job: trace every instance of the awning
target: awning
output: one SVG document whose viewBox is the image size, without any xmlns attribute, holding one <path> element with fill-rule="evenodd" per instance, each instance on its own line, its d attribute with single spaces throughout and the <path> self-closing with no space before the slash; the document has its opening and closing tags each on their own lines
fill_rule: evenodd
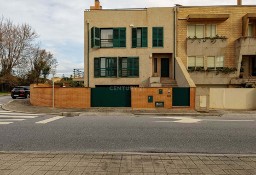
<svg viewBox="0 0 256 175">
<path fill-rule="evenodd" d="M 187 21 L 191 22 L 206 21 L 223 21 L 227 20 L 230 16 L 229 14 L 190 14 L 189 16 L 188 14 Z"/>
</svg>

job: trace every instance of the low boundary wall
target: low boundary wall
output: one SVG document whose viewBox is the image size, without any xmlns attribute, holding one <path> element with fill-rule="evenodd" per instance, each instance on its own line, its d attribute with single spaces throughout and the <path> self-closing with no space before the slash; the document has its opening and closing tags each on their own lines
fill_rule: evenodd
<svg viewBox="0 0 256 175">
<path fill-rule="evenodd" d="M 89 88 L 71 88 L 55 87 L 54 90 L 54 106 L 58 108 L 90 108 L 91 104 L 91 89 Z M 53 88 L 45 85 L 41 86 L 35 85 L 31 85 L 30 88 L 30 101 L 32 105 L 39 106 L 43 106 L 52 107 L 53 105 Z"/>
</svg>

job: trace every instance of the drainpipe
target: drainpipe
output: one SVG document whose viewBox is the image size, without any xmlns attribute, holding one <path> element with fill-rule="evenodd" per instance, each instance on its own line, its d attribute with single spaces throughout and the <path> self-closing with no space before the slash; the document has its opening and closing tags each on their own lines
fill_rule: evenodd
<svg viewBox="0 0 256 175">
<path fill-rule="evenodd" d="M 177 23 L 176 19 L 177 17 L 177 6 L 175 6 L 174 9 L 174 78 L 176 81 L 175 66 L 175 62 L 177 55 L 177 47 L 176 45 L 177 41 L 176 43 L 177 37 L 177 25 L 176 27 Z"/>
<path fill-rule="evenodd" d="M 90 38 L 89 40 L 90 36 L 90 26 L 88 20 L 87 23 L 87 29 L 88 33 L 87 31 L 88 40 L 87 53 L 87 86 L 88 88 L 90 86 L 89 81 L 90 81 L 89 78 L 90 80 L 89 74 L 90 70 L 89 69 L 89 63 L 90 49 Z"/>
</svg>

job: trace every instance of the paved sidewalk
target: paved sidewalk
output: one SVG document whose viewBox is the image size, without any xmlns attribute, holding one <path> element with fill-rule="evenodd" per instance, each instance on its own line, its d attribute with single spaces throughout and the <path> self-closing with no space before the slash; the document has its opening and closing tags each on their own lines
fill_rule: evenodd
<svg viewBox="0 0 256 175">
<path fill-rule="evenodd" d="M 0 174 L 3 175 L 108 175 L 177 175 L 228 175 L 256 175 L 256 155 L 247 156 L 245 155 L 209 155 L 187 154 L 151 154 L 109 153 L 76 154 L 70 153 L 0 153 Z"/>
</svg>

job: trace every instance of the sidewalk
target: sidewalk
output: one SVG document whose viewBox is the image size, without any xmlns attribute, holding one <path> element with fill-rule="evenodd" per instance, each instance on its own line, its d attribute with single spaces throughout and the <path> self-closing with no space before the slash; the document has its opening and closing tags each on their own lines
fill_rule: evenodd
<svg viewBox="0 0 256 175">
<path fill-rule="evenodd" d="M 5 110 L 16 112 L 33 113 L 53 114 L 58 115 L 72 115 L 101 115 L 99 114 L 106 115 L 176 115 L 174 116 L 181 115 L 202 116 L 208 116 L 206 115 L 215 116 L 220 116 L 222 113 L 219 111 L 211 111 L 208 113 L 201 113 L 193 110 L 189 110 L 183 109 L 185 110 L 177 109 L 143 109 L 121 108 L 101 108 L 79 109 L 64 109 L 48 107 L 32 106 L 29 101 L 29 99 L 18 99 L 20 100 L 15 100 L 3 105 L 2 108 Z"/>
<path fill-rule="evenodd" d="M 0 153 L 0 174 L 3 175 L 170 175 L 223 175 L 256 175 L 256 155 L 211 155 L 189 154 L 153 154 L 111 153 L 31 153 Z"/>
</svg>

